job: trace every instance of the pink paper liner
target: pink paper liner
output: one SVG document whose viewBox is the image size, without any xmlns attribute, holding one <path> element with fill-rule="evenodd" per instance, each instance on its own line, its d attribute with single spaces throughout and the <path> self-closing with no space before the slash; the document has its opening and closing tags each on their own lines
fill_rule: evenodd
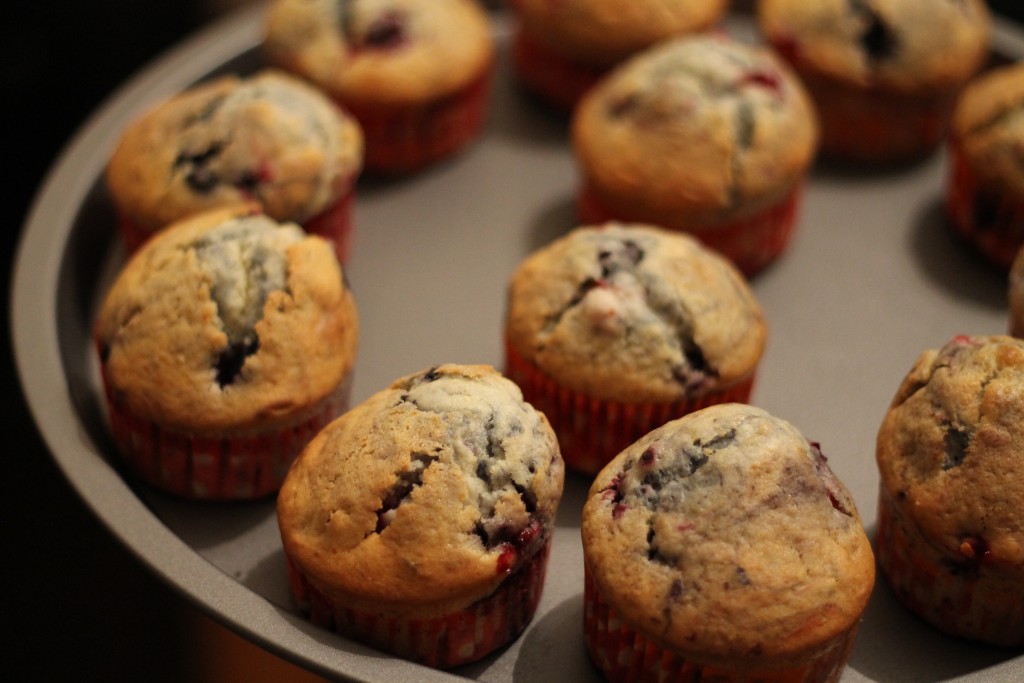
<svg viewBox="0 0 1024 683">
<path fill-rule="evenodd" d="M 777 259 L 786 249 L 795 230 L 802 197 L 804 183 L 800 182 L 781 200 L 758 212 L 712 226 L 702 227 L 685 226 L 682 222 L 675 225 L 665 222 L 660 227 L 687 233 L 699 239 L 703 244 L 728 258 L 747 278 L 755 275 Z M 585 182 L 578 192 L 577 209 L 580 222 L 584 224 L 597 224 L 613 220 L 624 222 L 651 222 L 648 217 L 617 212 L 604 202 L 594 187 Z"/>
<path fill-rule="evenodd" d="M 339 104 L 359 121 L 363 131 L 365 146 L 364 166 L 367 170 L 388 173 L 410 173 L 454 154 L 480 136 L 486 123 L 494 69 L 493 63 L 476 79 L 458 92 L 425 105 L 404 107 L 370 106 L 355 102 L 339 100 Z"/>
<path fill-rule="evenodd" d="M 110 431 L 121 459 L 130 472 L 148 484 L 165 492 L 187 498 L 217 501 L 251 500 L 274 494 L 279 489 L 290 466 L 301 450 L 327 423 L 348 409 L 352 379 L 345 380 L 336 390 L 289 425 L 272 429 L 256 426 L 246 432 L 223 437 L 194 435 L 168 429 L 133 413 L 117 399 L 104 372 L 103 377 Z"/>
<path fill-rule="evenodd" d="M 901 519 L 895 502 L 885 489 L 881 487 L 878 499 L 875 551 L 879 569 L 899 601 L 909 610 L 939 630 L 950 635 L 1012 647 L 1024 646 L 1024 596 L 1018 587 L 1015 594 L 1007 590 L 1007 582 L 987 583 L 989 574 L 983 562 L 972 570 L 951 562 L 943 564 L 941 558 L 911 521 Z"/>
<path fill-rule="evenodd" d="M 575 63 L 545 48 L 521 29 L 517 29 L 512 39 L 512 65 L 519 80 L 531 91 L 556 109 L 564 113 L 571 112 L 585 93 L 600 80 L 607 70 Z"/>
<path fill-rule="evenodd" d="M 341 264 L 347 263 L 350 249 L 354 193 L 350 179 L 348 189 L 331 205 L 322 212 L 304 222 L 302 226 L 308 233 L 318 235 L 331 241 L 335 247 L 335 252 Z M 155 232 L 141 229 L 131 218 L 123 214 L 118 215 L 118 228 L 127 254 L 131 255 L 141 247 Z"/>
<path fill-rule="evenodd" d="M 995 190 L 984 187 L 978 175 L 969 164 L 961 147 L 955 143 L 950 142 L 946 199 L 946 211 L 951 224 L 957 233 L 996 266 L 1008 270 L 1015 256 L 1024 243 L 1024 201 Z M 979 206 L 987 207 L 984 213 L 978 210 Z"/>
<path fill-rule="evenodd" d="M 591 575 L 588 567 L 584 563 L 584 634 L 586 647 L 591 658 L 610 683 L 833 683 L 839 679 L 852 651 L 859 626 L 858 622 L 800 665 L 774 670 L 746 668 L 739 661 L 732 667 L 714 666 L 691 660 L 654 642 L 627 624 L 605 600 Z"/>
<path fill-rule="evenodd" d="M 713 404 L 749 401 L 753 389 L 754 373 L 732 385 L 697 396 L 676 401 L 644 403 L 627 403 L 597 399 L 558 385 L 556 381 L 518 353 L 506 339 L 505 346 L 505 375 L 520 387 L 525 400 L 547 417 L 557 435 L 563 460 L 567 468 L 580 473 L 592 475 L 598 472 L 621 451 L 645 434 L 669 421 Z"/>
<path fill-rule="evenodd" d="M 329 597 L 312 585 L 295 563 L 286 555 L 289 584 L 294 600 L 312 623 L 396 656 L 434 668 L 447 669 L 477 660 L 516 639 L 533 618 L 542 595 L 550 549 L 551 539 L 549 535 L 532 555 L 510 574 L 492 594 L 459 611 L 434 617 L 394 616 L 337 605 Z"/>
</svg>

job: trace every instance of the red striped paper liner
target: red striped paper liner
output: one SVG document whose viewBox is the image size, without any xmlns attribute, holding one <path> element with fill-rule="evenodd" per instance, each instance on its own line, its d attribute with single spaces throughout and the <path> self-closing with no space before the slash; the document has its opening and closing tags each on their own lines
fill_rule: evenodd
<svg viewBox="0 0 1024 683">
<path fill-rule="evenodd" d="M 909 610 L 939 630 L 950 635 L 1012 647 L 1024 647 L 1024 591 L 1020 587 L 1024 571 L 1018 569 L 1016 579 L 988 580 L 993 576 L 983 562 L 968 568 L 935 549 L 913 522 L 902 515 L 891 494 L 881 486 L 877 506 L 877 528 L 875 538 L 875 552 L 879 568 L 898 600 Z"/>
<path fill-rule="evenodd" d="M 528 89 L 559 111 L 569 114 L 588 90 L 601 79 L 607 70 L 573 62 L 551 51 L 533 39 L 523 29 L 517 29 L 512 39 L 512 65 L 518 78 Z"/>
<path fill-rule="evenodd" d="M 364 168 L 369 171 L 400 174 L 412 172 L 456 153 L 480 136 L 486 123 L 495 66 L 491 64 L 479 77 L 457 92 L 426 104 L 405 106 L 375 106 L 339 99 L 339 104 L 360 122 L 364 137 Z"/>
<path fill-rule="evenodd" d="M 804 70 L 799 72 L 816 106 L 821 130 L 821 152 L 823 156 L 838 160 L 870 165 L 907 163 L 923 157 L 936 149 L 947 134 L 957 91 L 933 93 L 905 94 L 876 89 L 864 89 L 835 83 Z"/>
<path fill-rule="evenodd" d="M 130 472 L 148 484 L 165 492 L 187 498 L 217 501 L 250 500 L 274 494 L 280 487 L 291 464 L 305 445 L 328 423 L 348 409 L 352 378 L 347 379 L 332 393 L 284 427 L 278 426 L 271 429 L 258 425 L 249 430 L 233 431 L 232 436 L 201 436 L 165 428 L 149 419 L 134 414 L 111 392 L 103 376 L 110 430 L 120 457 Z"/>
<path fill-rule="evenodd" d="M 339 262 L 344 265 L 347 261 L 350 250 L 354 196 L 353 180 L 347 180 L 348 189 L 332 204 L 320 213 L 303 222 L 301 226 L 310 234 L 318 235 L 333 242 Z M 141 247 L 155 232 L 142 229 L 138 224 L 125 214 L 118 214 L 118 227 L 127 255 L 131 255 Z"/>
<path fill-rule="evenodd" d="M 537 545 L 537 550 L 506 578 L 494 592 L 463 609 L 451 613 L 428 617 L 394 615 L 352 608 L 334 603 L 329 596 L 315 587 L 296 564 L 286 555 L 290 589 L 298 606 L 314 624 L 398 657 L 438 669 L 447 669 L 478 660 L 516 639 L 533 618 L 542 595 L 550 550 L 551 538 L 549 534 L 544 542 Z"/>
<path fill-rule="evenodd" d="M 777 259 L 786 250 L 795 230 L 804 187 L 802 180 L 779 201 L 759 211 L 717 224 L 698 227 L 685 225 L 685 216 L 680 215 L 680 223 L 663 222 L 660 227 L 687 233 L 700 240 L 703 244 L 725 256 L 747 277 L 755 275 Z M 650 223 L 649 217 L 618 212 L 602 200 L 598 191 L 586 181 L 579 190 L 577 201 L 578 218 L 582 224 L 598 224 L 610 221 Z"/>
<path fill-rule="evenodd" d="M 596 474 L 622 450 L 650 431 L 672 420 L 714 404 L 733 402 L 748 403 L 753 387 L 754 373 L 731 385 L 696 396 L 673 401 L 641 403 L 627 403 L 594 398 L 560 385 L 533 363 L 526 359 L 505 339 L 505 375 L 520 387 L 525 400 L 547 417 L 557 435 L 562 456 L 566 467 L 579 473 L 590 475 Z"/>
<path fill-rule="evenodd" d="M 308 219 L 303 226 L 307 233 L 319 236 L 332 242 L 339 263 L 343 265 L 347 264 L 351 251 L 351 240 L 353 229 L 353 219 L 354 191 L 350 188 L 338 201 L 319 214 Z"/>
<path fill-rule="evenodd" d="M 1024 201 L 984 186 L 975 170 L 971 166 L 959 144 L 951 142 L 949 146 L 946 203 L 946 212 L 953 227 L 958 234 L 994 264 L 1003 269 L 1009 269 L 1017 253 L 1024 244 Z M 979 204 L 989 207 L 985 212 L 977 211 Z"/>
<path fill-rule="evenodd" d="M 760 669 L 745 666 L 740 660 L 728 667 L 703 663 L 689 659 L 651 640 L 624 621 L 603 597 L 584 562 L 584 634 L 586 646 L 591 658 L 610 683 L 751 683 L 833 683 L 839 679 L 852 651 L 859 626 L 859 622 L 807 657 L 804 662 L 780 669 Z"/>
</svg>

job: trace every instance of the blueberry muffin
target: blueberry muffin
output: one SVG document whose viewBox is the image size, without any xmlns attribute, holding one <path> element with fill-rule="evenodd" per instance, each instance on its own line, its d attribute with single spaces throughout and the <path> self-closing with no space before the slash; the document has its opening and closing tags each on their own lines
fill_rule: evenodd
<svg viewBox="0 0 1024 683">
<path fill-rule="evenodd" d="M 131 122 L 123 132 L 106 166 L 105 181 L 120 221 L 121 232 L 129 251 L 170 223 L 205 210 L 252 201 L 258 202 L 269 217 L 279 221 L 298 223 L 308 231 L 334 241 L 342 263 L 347 257 L 354 185 L 361 172 L 363 160 L 363 134 L 357 122 L 316 89 L 298 79 L 278 71 L 265 70 L 244 78 L 233 74 L 198 84 L 158 104 Z"/>
<path fill-rule="evenodd" d="M 610 462 L 594 480 L 583 510 L 581 528 L 585 564 L 584 631 L 589 655 L 610 681 L 702 680 L 774 683 L 797 681 L 837 681 L 848 659 L 874 584 L 876 562 L 851 495 L 830 469 L 817 443 L 807 440 L 792 424 L 746 404 L 719 404 L 677 419 L 645 435 Z"/>
<path fill-rule="evenodd" d="M 954 110 L 948 145 L 949 166 L 946 197 L 947 214 L 957 234 L 1000 269 L 1008 269 L 1024 241 L 1024 175 L 1020 172 L 1024 163 L 1024 61 L 994 68 L 972 80 L 962 93 Z"/>
<path fill-rule="evenodd" d="M 582 98 L 572 118 L 572 146 L 579 175 L 579 217 L 584 224 L 614 220 L 648 223 L 692 234 L 733 260 L 748 277 L 774 261 L 786 248 L 796 224 L 801 189 L 817 152 L 818 128 L 811 100 L 789 68 L 768 51 L 718 33 L 673 38 L 641 52 L 614 69 Z"/>
<path fill-rule="evenodd" d="M 611 68 L 633 54 L 667 38 L 711 29 L 722 20 L 728 8 L 729 0 L 701 0 L 684 2 L 657 0 L 570 0 L 554 3 L 549 0 L 510 0 L 508 4 L 514 20 L 511 63 L 518 80 L 546 102 L 563 111 L 570 111 L 582 95 Z"/>
<path fill-rule="evenodd" d="M 953 636 L 1016 648 L 1024 647 L 1024 459 L 1019 445 L 1024 441 L 1024 340 L 1007 336 L 963 336 L 954 337 L 940 348 L 924 351 L 903 379 L 883 419 L 877 437 L 876 457 L 880 475 L 876 545 L 880 572 L 892 588 L 898 600 L 932 626 Z"/>
<path fill-rule="evenodd" d="M 563 489 L 564 470 L 555 437 L 544 416 L 522 400 L 520 389 L 490 366 L 445 364 L 397 380 L 324 428 L 296 460 L 278 496 L 277 515 L 294 599 L 312 622 L 400 657 L 438 668 L 448 668 L 478 659 L 515 639 L 532 618 L 542 591 L 555 517 Z"/>
<path fill-rule="evenodd" d="M 811 2 L 804 0 L 757 0 L 757 22 L 764 39 L 792 64 L 814 98 L 822 125 L 822 154 L 837 160 L 873 165 L 913 161 L 935 150 L 946 135 L 954 103 L 963 85 L 983 66 L 988 55 L 991 26 L 990 10 L 984 0 L 831 0 Z"/>
<path fill-rule="evenodd" d="M 275 493 L 297 453 L 318 430 L 347 407 L 358 340 L 358 313 L 333 249 L 324 239 L 306 234 L 297 224 L 279 223 L 252 207 L 214 209 L 171 224 L 145 243 L 123 267 L 104 298 L 94 328 L 112 435 L 126 469 L 151 486 L 188 498 L 220 500 L 254 499 Z"/>
<path fill-rule="evenodd" d="M 351 112 L 361 124 L 366 137 L 366 169 L 384 173 L 414 172 L 463 150 L 482 133 L 487 118 L 497 48 L 488 17 L 477 0 L 274 0 L 269 8 L 263 50 L 269 62 L 309 80 Z"/>
<path fill-rule="evenodd" d="M 527 256 L 510 277 L 505 324 L 505 373 L 522 388 L 525 398 L 548 416 L 558 434 L 565 463 L 575 471 L 593 475 L 623 448 L 662 423 L 712 403 L 748 400 L 768 336 L 764 313 L 745 279 L 729 261 L 689 236 L 647 225 L 611 223 L 580 227 Z"/>
</svg>

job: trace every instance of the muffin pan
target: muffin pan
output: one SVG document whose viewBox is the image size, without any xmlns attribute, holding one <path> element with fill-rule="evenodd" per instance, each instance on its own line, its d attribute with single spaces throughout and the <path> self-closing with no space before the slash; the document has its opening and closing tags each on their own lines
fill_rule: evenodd
<svg viewBox="0 0 1024 683">
<path fill-rule="evenodd" d="M 17 368 L 32 413 L 56 462 L 96 517 L 155 574 L 224 625 L 282 657 L 328 678 L 367 682 L 601 680 L 585 653 L 582 636 L 582 571 L 578 519 L 589 480 L 568 475 L 543 599 L 533 623 L 513 645 L 480 662 L 449 672 L 433 671 L 362 647 L 306 622 L 290 600 L 272 501 L 205 505 L 164 496 L 123 475 L 107 435 L 90 329 L 97 302 L 124 259 L 101 178 L 103 166 L 123 126 L 152 103 L 214 73 L 257 69 L 264 7 L 258 4 L 213 24 L 152 63 L 121 88 L 86 122 L 55 163 L 28 215 L 16 257 L 12 293 L 12 335 Z M 789 421 L 820 444 L 833 469 L 853 493 L 870 536 L 873 532 L 878 482 L 873 443 L 882 416 L 900 381 L 922 349 L 938 346 L 957 333 L 998 334 L 1007 331 L 1006 279 L 955 239 L 941 213 L 947 158 L 940 152 L 919 164 L 881 171 L 859 171 L 819 164 L 811 174 L 796 233 L 783 257 L 751 282 L 768 316 L 769 340 L 751 402 Z M 360 311 L 362 333 L 355 373 L 354 400 L 361 400 L 396 378 L 440 362 L 502 364 L 501 335 L 506 281 L 523 256 L 572 227 L 576 177 L 564 122 L 517 89 L 508 72 L 506 14 L 493 9 L 494 27 L 503 48 L 486 137 L 453 160 L 407 178 L 362 178 L 356 191 L 354 239 L 348 273 Z M 1000 681 L 1024 679 L 1024 655 L 944 637 L 904 611 L 879 581 L 842 681 Z M 997 22 L 994 47 L 1007 59 L 1024 55 L 1024 37 L 1014 25 Z M 729 29 L 753 39 L 750 17 L 738 12 L 730 18 Z"/>
</svg>

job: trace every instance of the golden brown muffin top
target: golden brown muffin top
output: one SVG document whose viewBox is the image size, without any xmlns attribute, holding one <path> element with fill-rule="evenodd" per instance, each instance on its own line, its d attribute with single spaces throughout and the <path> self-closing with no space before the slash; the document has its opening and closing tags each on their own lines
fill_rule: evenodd
<svg viewBox="0 0 1024 683">
<path fill-rule="evenodd" d="M 570 59 L 600 68 L 613 65 L 632 54 L 666 38 L 707 29 L 717 24 L 725 15 L 729 4 L 727 0 L 633 0 L 624 2 L 620 0 L 510 0 L 509 4 L 524 31 L 549 49 Z"/>
<path fill-rule="evenodd" d="M 695 396 L 745 380 L 753 374 L 763 354 L 768 331 L 763 312 L 743 275 L 727 260 L 688 235 L 639 224 L 609 223 L 579 227 L 526 257 L 513 273 L 508 287 L 505 335 L 517 352 L 562 386 L 600 399 L 630 402 L 665 402 Z"/>
<path fill-rule="evenodd" d="M 489 366 L 445 364 L 397 380 L 325 427 L 295 461 L 279 493 L 277 515 L 285 552 L 316 588 L 339 605 L 389 614 L 435 616 L 462 609 L 490 593 L 551 535 L 563 488 L 564 468 L 555 437 L 544 415 L 525 402 L 518 387 Z"/>
<path fill-rule="evenodd" d="M 830 470 L 821 451 L 791 424 L 746 404 L 718 404 L 673 421 L 644 436 L 609 463 L 593 482 L 583 512 L 581 531 L 586 565 L 606 601 L 626 622 L 656 642 L 700 663 L 745 663 L 756 669 L 783 666 L 828 646 L 860 620 L 875 583 L 874 556 L 851 495 Z"/>
<path fill-rule="evenodd" d="M 1004 567 L 1019 573 L 1024 564 L 1024 448 L 1024 340 L 1001 335 L 987 336 L 957 336 L 938 349 L 925 350 L 902 381 L 879 429 L 876 455 L 883 489 L 888 492 L 900 513 L 915 524 L 938 552 L 949 558 L 952 563 L 965 566 L 981 563 L 992 569 Z"/>
<path fill-rule="evenodd" d="M 270 62 L 308 79 L 329 94 L 344 102 L 364 106 L 406 106 L 423 104 L 459 91 L 487 71 L 495 58 L 495 43 L 488 16 L 476 0 L 275 0 L 269 8 L 264 48 Z"/>
<path fill-rule="evenodd" d="M 265 70 L 244 78 L 231 75 L 201 83 L 154 106 L 126 127 L 106 167 L 106 181 L 116 207 L 143 230 L 152 232 L 196 212 L 256 200 L 272 219 L 302 223 L 322 212 L 350 190 L 363 165 L 363 133 L 357 122 L 311 85 L 280 71 Z"/>
<path fill-rule="evenodd" d="M 167 428 L 199 435 L 225 434 L 263 424 L 286 423 L 339 388 L 353 368 L 358 342 L 357 310 L 330 242 L 307 234 L 294 224 L 279 224 L 250 206 L 204 212 L 169 226 L 145 243 L 127 262 L 107 292 L 93 329 L 111 390 L 133 413 Z"/>
<path fill-rule="evenodd" d="M 697 226 L 716 223 L 728 217 L 753 213 L 781 200 L 803 179 L 816 154 L 819 134 L 815 111 L 803 86 L 786 65 L 769 51 L 719 34 L 686 36 L 665 41 L 637 54 L 614 69 L 582 98 L 572 120 L 572 146 L 580 173 L 619 214 L 642 217 L 647 222 L 670 225 Z"/>
<path fill-rule="evenodd" d="M 796 64 L 799 71 L 823 76 L 859 87 L 878 88 L 908 94 L 947 90 L 964 82 L 980 68 L 988 54 L 991 25 L 990 11 L 983 0 L 789 0 L 757 0 L 757 22 L 765 38 Z"/>
<path fill-rule="evenodd" d="M 1020 172 L 1024 164 L 1024 61 L 989 70 L 971 81 L 960 95 L 954 111 L 951 127 L 951 139 L 982 184 L 998 193 L 1007 193 L 1014 198 L 1024 197 L 1024 173 Z"/>
</svg>

